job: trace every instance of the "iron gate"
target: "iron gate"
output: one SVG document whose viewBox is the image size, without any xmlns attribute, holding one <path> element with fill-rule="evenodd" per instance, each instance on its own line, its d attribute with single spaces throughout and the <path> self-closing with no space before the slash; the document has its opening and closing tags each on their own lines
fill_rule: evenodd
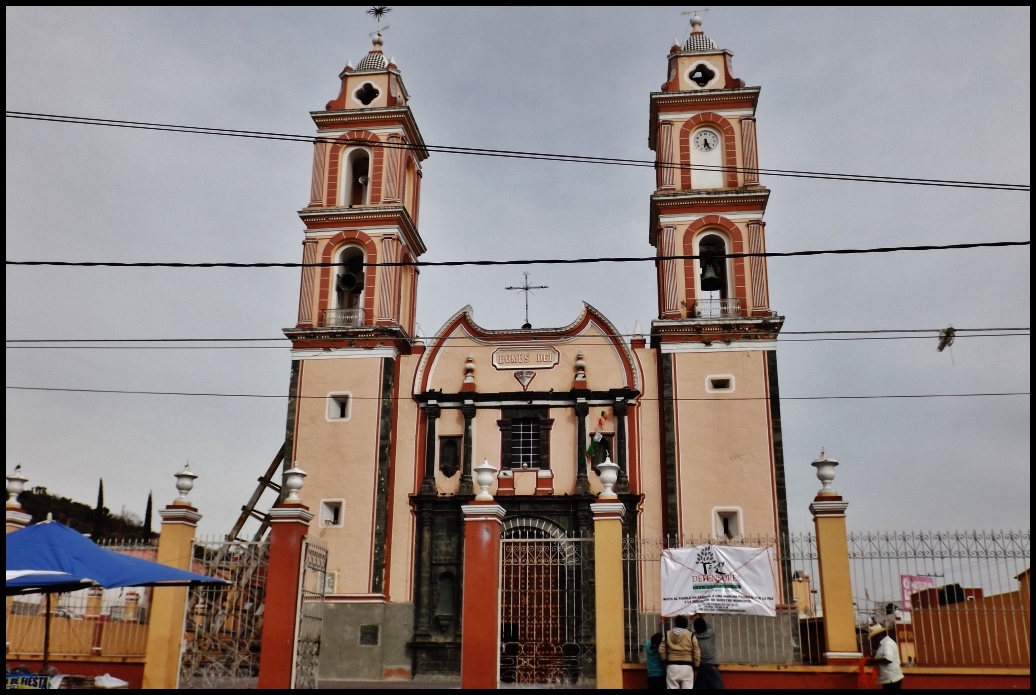
<svg viewBox="0 0 1036 695">
<path fill-rule="evenodd" d="M 292 679 L 293 687 L 300 689 L 315 689 L 317 685 L 325 588 L 328 551 L 325 547 L 311 540 L 306 540 L 303 545 L 297 614 L 296 639 Z"/>
<path fill-rule="evenodd" d="M 544 684 L 563 687 L 592 687 L 596 679 L 595 662 L 594 582 L 593 543 L 591 538 L 554 536 L 548 528 L 518 527 L 504 531 L 501 550 L 501 643 L 499 679 L 502 685 L 521 685 Z"/>
<path fill-rule="evenodd" d="M 195 689 L 256 688 L 258 680 L 260 646 L 267 575 L 269 544 L 265 543 L 221 540 L 196 540 L 193 546 L 191 571 L 227 580 L 228 584 L 191 587 L 188 591 L 179 681 L 179 688 Z"/>
</svg>

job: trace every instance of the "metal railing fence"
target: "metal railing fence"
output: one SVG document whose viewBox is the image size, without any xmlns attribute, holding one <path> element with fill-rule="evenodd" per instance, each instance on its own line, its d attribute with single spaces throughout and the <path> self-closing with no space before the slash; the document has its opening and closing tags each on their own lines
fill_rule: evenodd
<svg viewBox="0 0 1036 695">
<path fill-rule="evenodd" d="M 741 316 L 741 302 L 740 298 L 701 298 L 694 301 L 694 313 L 695 317 L 704 318 L 717 318 L 737 316 Z"/>
<path fill-rule="evenodd" d="M 654 633 L 671 628 L 670 620 L 661 618 L 661 553 L 668 548 L 708 545 L 771 548 L 773 560 L 774 583 L 777 588 L 777 618 L 751 615 L 706 615 L 716 632 L 717 655 L 721 663 L 768 664 L 819 662 L 822 651 L 822 629 L 818 626 L 820 600 L 817 568 L 816 536 L 808 533 L 785 536 L 752 536 L 730 539 L 705 536 L 665 537 L 626 537 L 623 541 L 624 590 L 626 663 L 645 663 L 645 645 Z"/>
<path fill-rule="evenodd" d="M 848 542 L 854 600 L 861 651 L 868 653 L 866 632 L 873 624 L 883 624 L 898 642 L 903 663 L 922 666 L 1028 667 L 1030 662 L 1029 594 L 1030 532 L 1026 531 L 973 531 L 849 533 Z"/>
<path fill-rule="evenodd" d="M 365 319 L 365 314 L 362 308 L 344 308 L 342 309 L 329 309 L 323 311 L 323 320 L 322 325 L 325 327 L 350 327 L 363 326 Z"/>
</svg>

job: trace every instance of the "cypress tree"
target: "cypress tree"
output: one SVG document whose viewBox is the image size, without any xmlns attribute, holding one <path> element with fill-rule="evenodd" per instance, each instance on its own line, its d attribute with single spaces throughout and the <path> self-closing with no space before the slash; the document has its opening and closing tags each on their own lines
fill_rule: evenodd
<svg viewBox="0 0 1036 695">
<path fill-rule="evenodd" d="M 146 542 L 151 541 L 153 533 L 152 530 L 152 525 L 153 505 L 152 494 L 149 490 L 142 529 L 142 539 Z"/>
<path fill-rule="evenodd" d="M 92 536 L 93 540 L 97 541 L 101 539 L 103 532 L 104 510 L 104 495 L 103 478 L 99 480 L 99 484 L 96 507 L 94 511 L 93 530 Z"/>
</svg>

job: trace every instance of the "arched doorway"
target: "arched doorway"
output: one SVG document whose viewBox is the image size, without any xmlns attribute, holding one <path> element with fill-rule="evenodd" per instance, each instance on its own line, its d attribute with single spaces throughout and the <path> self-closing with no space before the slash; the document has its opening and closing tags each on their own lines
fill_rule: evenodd
<svg viewBox="0 0 1036 695">
<path fill-rule="evenodd" d="M 544 684 L 571 685 L 595 679 L 592 539 L 569 537 L 555 524 L 540 518 L 505 519 L 501 549 L 501 632 L 500 681 L 506 684 Z"/>
</svg>

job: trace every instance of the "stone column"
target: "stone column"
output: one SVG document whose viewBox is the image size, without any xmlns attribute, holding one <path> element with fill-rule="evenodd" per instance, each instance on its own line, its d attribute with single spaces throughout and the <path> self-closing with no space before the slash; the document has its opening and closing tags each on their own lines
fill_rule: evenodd
<svg viewBox="0 0 1036 695">
<path fill-rule="evenodd" d="M 501 528 L 505 510 L 488 496 L 488 484 L 479 496 L 489 499 L 476 499 L 475 503 L 461 506 L 464 517 L 464 541 L 461 658 L 461 689 L 496 689 L 498 684 L 500 640 L 500 623 Z"/>
<path fill-rule="evenodd" d="M 434 401 L 429 401 L 423 408 L 427 419 L 424 461 L 424 476 L 420 490 L 421 494 L 436 494 L 435 471 L 435 451 L 437 442 L 436 429 L 437 420 L 441 413 L 441 407 Z"/>
<path fill-rule="evenodd" d="M 298 493 L 305 475 L 296 465 L 284 473 L 282 487 L 288 495 L 270 510 L 270 544 L 266 593 L 264 608 L 258 687 L 262 689 L 291 689 L 295 652 L 295 638 L 298 620 L 298 604 L 304 543 L 313 515 L 299 498 Z"/>
<path fill-rule="evenodd" d="M 617 397 L 613 405 L 613 411 L 616 423 L 615 444 L 615 460 L 619 467 L 616 491 L 622 493 L 629 493 L 629 488 L 627 449 L 627 426 L 626 417 L 629 406 L 624 397 Z"/>
<path fill-rule="evenodd" d="M 817 476 L 823 485 L 810 506 L 816 529 L 820 589 L 825 627 L 825 646 L 824 661 L 829 664 L 856 664 L 862 657 L 857 640 L 846 529 L 845 514 L 848 504 L 831 486 L 837 461 L 827 458 L 822 450 L 821 457 L 811 464 L 817 468 Z"/>
<path fill-rule="evenodd" d="M 662 121 L 659 125 L 657 148 L 657 160 L 658 164 L 657 187 L 661 189 L 675 189 L 675 171 L 673 164 L 673 152 L 672 135 L 673 123 L 669 121 Z"/>
<path fill-rule="evenodd" d="M 677 260 L 661 260 L 659 264 L 659 289 L 661 297 L 661 318 L 680 318 L 677 271 Z M 665 257 L 671 257 L 676 255 L 675 226 L 664 226 L 659 230 L 658 247 L 658 255 Z"/>
<path fill-rule="evenodd" d="M 299 327 L 308 326 L 314 326 L 315 322 L 312 309 L 315 278 L 317 268 L 312 265 L 316 262 L 316 239 L 306 239 L 303 243 L 303 266 L 301 270 L 300 296 L 299 305 L 298 323 Z"/>
<path fill-rule="evenodd" d="M 21 464 L 15 466 L 14 472 L 6 476 L 7 489 L 6 514 L 6 533 L 10 533 L 21 529 L 29 525 L 32 517 L 22 509 L 18 496 L 23 490 L 28 479 L 21 474 Z"/>
<path fill-rule="evenodd" d="M 622 560 L 622 520 L 625 512 L 623 504 L 616 499 L 606 499 L 603 492 L 599 499 L 604 500 L 590 505 L 594 521 L 596 640 L 597 689 L 621 689 L 623 685 L 623 670 L 625 644 Z"/>
<path fill-rule="evenodd" d="M 741 136 L 744 174 L 743 181 L 746 186 L 750 185 L 754 186 L 759 185 L 758 160 L 756 142 L 756 123 L 754 118 L 742 118 L 740 122 L 741 126 Z"/>
<path fill-rule="evenodd" d="M 589 406 L 585 398 L 577 398 L 574 409 L 577 419 L 576 467 L 577 473 L 575 489 L 575 494 L 585 494 L 589 492 L 589 488 L 587 468 L 587 425 L 586 421 L 589 411 Z"/>
<path fill-rule="evenodd" d="M 181 646 L 183 642 L 187 587 L 155 587 L 153 591 L 146 646 L 146 656 L 142 684 L 145 689 L 177 689 L 180 669 Z M 159 512 L 161 523 L 156 562 L 185 571 L 190 571 L 196 526 L 202 515 L 192 506 L 188 496 L 196 477 L 186 466 L 184 470 L 176 474 L 179 497 Z"/>
<path fill-rule="evenodd" d="M 464 401 L 461 410 L 464 420 L 464 431 L 462 455 L 462 469 L 459 481 L 459 494 L 466 495 L 472 493 L 473 447 L 473 423 L 476 413 L 476 408 L 473 401 Z"/>
</svg>

